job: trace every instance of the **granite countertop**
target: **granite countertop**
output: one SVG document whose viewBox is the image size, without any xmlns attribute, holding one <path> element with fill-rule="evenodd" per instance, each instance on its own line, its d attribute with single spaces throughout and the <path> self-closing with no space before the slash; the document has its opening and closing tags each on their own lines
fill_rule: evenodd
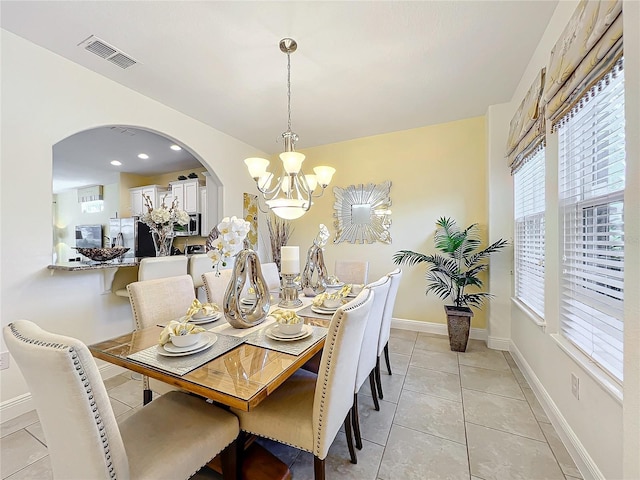
<svg viewBox="0 0 640 480">
<path fill-rule="evenodd" d="M 74 271 L 97 270 L 113 268 L 130 267 L 138 266 L 141 258 L 127 258 L 121 261 L 116 259 L 106 262 L 85 261 L 63 262 L 46 266 L 51 270 Z"/>
</svg>

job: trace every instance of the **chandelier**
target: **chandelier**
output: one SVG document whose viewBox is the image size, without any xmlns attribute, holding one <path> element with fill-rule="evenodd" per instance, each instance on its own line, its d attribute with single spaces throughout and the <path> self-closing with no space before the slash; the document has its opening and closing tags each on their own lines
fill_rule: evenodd
<svg viewBox="0 0 640 480">
<path fill-rule="evenodd" d="M 291 220 L 299 218 L 311 208 L 313 198 L 320 197 L 330 182 L 336 169 L 328 166 L 318 166 L 313 169 L 315 174 L 303 174 L 302 165 L 306 155 L 295 151 L 295 143 L 298 139 L 298 135 L 291 130 L 291 109 L 290 54 L 296 51 L 297 47 L 296 41 L 290 38 L 283 38 L 279 44 L 280 50 L 287 55 L 287 86 L 288 128 L 282 135 L 284 142 L 284 151 L 279 156 L 282 162 L 282 171 L 273 187 L 274 174 L 267 171 L 270 162 L 265 159 L 256 157 L 244 159 L 250 174 L 256 183 L 257 188 L 264 198 L 267 205 L 276 215 L 284 219 Z"/>
</svg>

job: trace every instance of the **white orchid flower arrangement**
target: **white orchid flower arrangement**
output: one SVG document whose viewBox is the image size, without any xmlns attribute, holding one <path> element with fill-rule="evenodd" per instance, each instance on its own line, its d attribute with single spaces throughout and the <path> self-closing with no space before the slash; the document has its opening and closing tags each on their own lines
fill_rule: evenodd
<svg viewBox="0 0 640 480">
<path fill-rule="evenodd" d="M 227 262 L 243 248 L 244 239 L 245 239 L 250 230 L 250 223 L 233 215 L 231 218 L 225 217 L 217 226 L 220 235 L 211 243 L 211 248 L 207 253 L 213 264 L 216 275 L 220 275 L 220 268 L 227 266 Z"/>
<path fill-rule="evenodd" d="M 178 208 L 178 203 L 177 199 L 173 199 L 171 206 L 167 208 L 165 202 L 167 195 L 163 197 L 160 207 L 154 208 L 152 201 L 149 196 L 143 194 L 143 196 L 147 210 L 141 217 L 140 220 L 152 229 L 159 231 L 170 227 L 172 231 L 175 224 L 183 226 L 189 223 L 190 217 L 184 210 Z"/>
</svg>

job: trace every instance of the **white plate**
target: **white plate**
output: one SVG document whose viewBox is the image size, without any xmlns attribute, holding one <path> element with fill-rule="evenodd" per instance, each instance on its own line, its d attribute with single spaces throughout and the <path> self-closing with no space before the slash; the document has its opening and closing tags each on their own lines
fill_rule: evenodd
<svg viewBox="0 0 640 480">
<path fill-rule="evenodd" d="M 222 317 L 222 312 L 215 312 L 213 315 L 196 319 L 192 317 L 189 321 L 189 323 L 196 324 L 202 324 L 214 322 Z"/>
<path fill-rule="evenodd" d="M 327 288 L 335 289 L 343 287 L 346 284 L 343 282 L 335 284 L 327 284 L 326 287 Z"/>
<path fill-rule="evenodd" d="M 338 307 L 334 309 L 329 309 L 322 307 L 318 307 L 311 305 L 311 310 L 316 313 L 328 315 L 331 315 L 335 313 Z"/>
<path fill-rule="evenodd" d="M 164 346 L 160 345 L 157 346 L 157 353 L 163 356 L 184 356 L 193 354 L 198 353 L 207 349 L 211 347 L 217 340 L 217 336 L 215 334 L 208 332 L 204 332 L 205 339 L 197 343 L 201 345 L 197 349 L 185 351 L 181 349 L 179 351 L 171 352 L 165 347 L 169 346 L 169 348 L 176 349 L 174 345 L 169 343 Z"/>
<path fill-rule="evenodd" d="M 274 340 L 281 341 L 294 341 L 306 338 L 306 337 L 310 336 L 314 329 L 309 325 L 304 325 L 302 332 L 296 336 L 289 336 L 285 337 L 276 331 L 277 324 L 270 327 L 268 327 L 265 333 L 266 336 Z"/>
<path fill-rule="evenodd" d="M 250 298 L 244 297 L 246 298 L 241 298 L 240 303 L 244 305 L 252 305 L 256 302 L 256 298 Z"/>
<path fill-rule="evenodd" d="M 170 341 L 166 343 L 163 347 L 167 352 L 172 353 L 185 353 L 193 351 L 203 347 L 205 345 L 210 341 L 209 335 L 201 335 L 200 340 L 193 344 L 185 347 L 181 347 L 177 346 Z"/>
</svg>

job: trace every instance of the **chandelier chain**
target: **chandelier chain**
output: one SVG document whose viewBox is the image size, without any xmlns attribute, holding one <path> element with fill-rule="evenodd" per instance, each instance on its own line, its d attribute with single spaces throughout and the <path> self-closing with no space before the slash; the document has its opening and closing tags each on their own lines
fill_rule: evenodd
<svg viewBox="0 0 640 480">
<path fill-rule="evenodd" d="M 288 131 L 291 132 L 291 83 L 290 78 L 291 74 L 290 59 L 290 55 L 291 54 L 287 53 L 287 90 L 288 112 Z"/>
</svg>

